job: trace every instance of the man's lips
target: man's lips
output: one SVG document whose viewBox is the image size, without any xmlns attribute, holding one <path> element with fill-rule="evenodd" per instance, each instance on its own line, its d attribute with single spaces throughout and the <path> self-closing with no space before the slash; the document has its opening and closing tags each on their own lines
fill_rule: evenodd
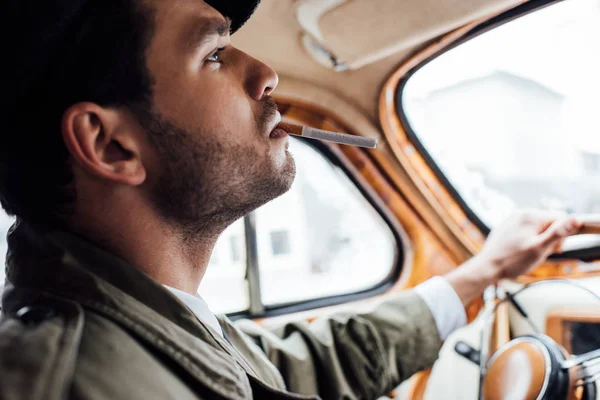
<svg viewBox="0 0 600 400">
<path fill-rule="evenodd" d="M 279 127 L 276 127 L 270 134 L 270 138 L 273 139 L 278 139 L 287 137 L 289 135 L 288 132 L 283 129 Z"/>
<path fill-rule="evenodd" d="M 281 128 L 277 127 L 280 123 L 282 118 L 281 119 L 281 114 L 277 111 L 274 117 L 269 126 L 269 136 L 274 139 L 274 132 Z"/>
</svg>

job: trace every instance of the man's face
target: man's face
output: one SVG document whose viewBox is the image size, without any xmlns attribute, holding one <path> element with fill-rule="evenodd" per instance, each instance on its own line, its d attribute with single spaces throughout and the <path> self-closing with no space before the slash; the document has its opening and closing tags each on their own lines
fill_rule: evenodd
<svg viewBox="0 0 600 400">
<path fill-rule="evenodd" d="M 146 54 L 147 66 L 153 81 L 152 110 L 141 121 L 157 151 L 156 163 L 148 168 L 151 197 L 163 217 L 194 233 L 208 229 L 220 230 L 238 218 L 287 191 L 291 185 L 295 174 L 295 164 L 287 149 L 287 138 L 271 138 L 270 134 L 280 117 L 275 105 L 269 95 L 278 83 L 278 77 L 272 69 L 231 46 L 226 19 L 204 2 L 182 0 L 167 2 L 153 0 L 151 4 L 155 11 L 155 30 Z"/>
</svg>

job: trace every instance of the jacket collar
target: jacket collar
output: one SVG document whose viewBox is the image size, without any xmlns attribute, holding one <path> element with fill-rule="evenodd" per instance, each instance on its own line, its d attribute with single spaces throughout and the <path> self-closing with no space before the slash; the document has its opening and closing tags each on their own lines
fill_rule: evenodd
<svg viewBox="0 0 600 400">
<path fill-rule="evenodd" d="M 140 270 L 77 236 L 66 232 L 44 232 L 23 222 L 17 222 L 11 229 L 8 236 L 9 250 L 7 256 L 7 278 L 10 283 L 3 297 L 4 310 L 10 314 L 27 304 L 22 304 L 23 292 L 49 294 L 74 301 L 117 322 L 139 338 L 171 358 L 205 385 L 227 398 L 244 398 L 250 395 L 246 373 L 253 374 L 249 367 L 235 357 L 229 345 L 203 325 L 189 309 L 167 290 Z"/>
</svg>

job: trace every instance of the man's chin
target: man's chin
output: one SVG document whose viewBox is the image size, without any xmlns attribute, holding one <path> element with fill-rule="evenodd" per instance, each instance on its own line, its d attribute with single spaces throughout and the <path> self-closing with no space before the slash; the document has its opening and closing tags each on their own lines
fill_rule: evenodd
<svg viewBox="0 0 600 400">
<path fill-rule="evenodd" d="M 286 162 L 284 168 L 284 174 L 287 174 L 291 182 L 290 183 L 290 187 L 293 182 L 296 176 L 296 165 L 295 160 L 292 154 L 286 148 Z"/>
<path fill-rule="evenodd" d="M 275 178 L 277 187 L 280 188 L 280 193 L 274 197 L 278 197 L 289 191 L 293 184 L 296 174 L 296 166 L 295 161 L 291 153 L 286 149 L 285 152 L 285 161 L 281 167 L 278 174 Z"/>
<path fill-rule="evenodd" d="M 273 168 L 267 172 L 263 171 L 255 174 L 261 174 L 260 179 L 253 179 L 251 187 L 236 192 L 238 196 L 235 196 L 235 201 L 230 203 L 229 211 L 235 211 L 231 215 L 237 215 L 236 219 L 253 211 L 288 192 L 292 186 L 296 175 L 296 168 L 294 158 L 290 155 L 286 158 L 286 162 L 279 168 Z M 232 218 L 231 222 L 236 220 Z"/>
</svg>

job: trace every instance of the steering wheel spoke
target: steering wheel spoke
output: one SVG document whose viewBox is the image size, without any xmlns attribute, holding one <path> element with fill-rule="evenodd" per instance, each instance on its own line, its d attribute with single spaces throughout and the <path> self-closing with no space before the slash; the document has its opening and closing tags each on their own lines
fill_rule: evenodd
<svg viewBox="0 0 600 400">
<path fill-rule="evenodd" d="M 598 349 L 581 355 L 572 357 L 564 362 L 562 366 L 563 369 L 570 369 L 572 378 L 576 386 L 583 386 L 595 382 L 600 379 L 600 349 Z"/>
<path fill-rule="evenodd" d="M 596 361 L 600 362 L 600 349 L 597 349 L 590 352 L 575 356 L 572 357 L 563 362 L 562 367 L 564 369 L 569 369 L 575 366 L 581 365 L 589 362 Z"/>
</svg>

